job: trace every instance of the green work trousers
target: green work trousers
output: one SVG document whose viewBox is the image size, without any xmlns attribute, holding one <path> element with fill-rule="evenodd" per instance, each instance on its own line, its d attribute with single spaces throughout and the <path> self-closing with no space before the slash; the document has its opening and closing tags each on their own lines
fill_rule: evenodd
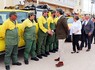
<svg viewBox="0 0 95 70">
<path fill-rule="evenodd" d="M 16 63 L 18 60 L 17 56 L 18 54 L 18 46 L 16 45 L 6 45 L 5 57 L 4 60 L 5 66 L 6 66 L 10 65 L 11 56 L 12 58 L 12 63 Z"/>
<path fill-rule="evenodd" d="M 46 42 L 46 50 L 44 51 L 49 52 L 49 50 L 53 50 L 53 45 L 55 37 L 55 33 L 53 36 L 48 35 Z"/>
<path fill-rule="evenodd" d="M 26 39 L 25 41 L 25 45 L 24 56 L 24 60 L 28 60 L 29 56 L 29 54 L 30 54 L 32 58 L 36 57 L 36 51 L 35 53 L 36 49 L 36 40 L 34 40 Z"/>
<path fill-rule="evenodd" d="M 55 35 L 53 46 L 53 49 L 58 49 L 58 40 L 56 34 Z"/>
<path fill-rule="evenodd" d="M 37 50 L 37 55 L 45 54 L 45 52 L 46 40 L 47 36 L 40 36 L 38 37 L 38 41 L 37 45 L 38 43 Z"/>
</svg>

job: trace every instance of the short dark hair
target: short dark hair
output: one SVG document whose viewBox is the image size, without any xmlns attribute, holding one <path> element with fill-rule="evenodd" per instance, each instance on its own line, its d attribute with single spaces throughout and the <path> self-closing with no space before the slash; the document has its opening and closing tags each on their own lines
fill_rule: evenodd
<svg viewBox="0 0 95 70">
<path fill-rule="evenodd" d="M 42 14 L 46 13 L 47 12 L 49 11 L 46 9 L 44 10 L 43 10 Z"/>
<path fill-rule="evenodd" d="M 52 10 L 51 13 L 52 14 L 56 12 L 57 11 Z"/>
<path fill-rule="evenodd" d="M 78 20 L 79 20 L 79 17 L 78 16 L 74 16 L 75 19 Z"/>
<path fill-rule="evenodd" d="M 16 12 L 10 12 L 9 17 L 11 17 L 13 15 L 17 15 Z"/>
<path fill-rule="evenodd" d="M 32 16 L 36 14 L 33 12 L 30 13 L 28 13 L 28 17 L 29 19 L 31 15 Z"/>
<path fill-rule="evenodd" d="M 61 15 L 65 13 L 64 12 L 61 8 L 57 8 L 56 11 L 60 13 Z"/>
<path fill-rule="evenodd" d="M 93 19 L 95 19 L 95 16 L 93 16 Z"/>
</svg>

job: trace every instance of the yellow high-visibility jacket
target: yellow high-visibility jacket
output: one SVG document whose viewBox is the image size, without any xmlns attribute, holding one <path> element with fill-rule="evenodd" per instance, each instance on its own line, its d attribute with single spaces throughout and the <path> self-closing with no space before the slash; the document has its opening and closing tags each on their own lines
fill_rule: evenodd
<svg viewBox="0 0 95 70">
<path fill-rule="evenodd" d="M 38 18 L 39 29 L 42 30 L 43 33 L 46 33 L 48 30 L 48 26 L 47 19 L 46 19 L 42 16 Z"/>
<path fill-rule="evenodd" d="M 32 22 L 27 18 L 22 24 L 23 29 L 25 29 L 25 27 L 29 27 L 36 26 L 37 23 L 33 20 L 33 22 Z"/>
<path fill-rule="evenodd" d="M 55 24 L 57 24 L 58 18 L 57 16 L 54 20 Z"/>
<path fill-rule="evenodd" d="M 48 24 L 48 29 L 51 30 L 55 28 L 55 25 L 54 18 L 50 16 L 47 20 Z"/>
<path fill-rule="evenodd" d="M 17 28 L 18 23 L 17 22 L 15 23 L 13 22 L 9 19 L 8 19 L 3 23 L 2 28 L 3 32 L 2 33 L 2 37 L 5 38 L 5 44 L 8 45 L 17 45 L 18 43 L 19 37 L 18 30 L 18 26 Z"/>
<path fill-rule="evenodd" d="M 31 22 L 28 18 L 23 22 L 22 27 L 22 28 L 24 32 L 24 36 L 26 39 L 30 39 L 35 40 L 36 38 L 36 33 L 38 29 L 35 28 L 37 28 L 37 24 L 33 19 L 33 22 Z"/>
</svg>

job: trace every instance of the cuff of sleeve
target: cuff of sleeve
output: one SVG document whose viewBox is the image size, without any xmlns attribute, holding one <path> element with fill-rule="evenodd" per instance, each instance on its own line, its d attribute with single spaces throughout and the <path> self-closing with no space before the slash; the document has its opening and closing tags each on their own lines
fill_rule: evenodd
<svg viewBox="0 0 95 70">
<path fill-rule="evenodd" d="M 54 30 L 51 31 L 54 32 Z"/>
<path fill-rule="evenodd" d="M 45 30 L 44 33 L 47 33 L 48 30 Z"/>
</svg>

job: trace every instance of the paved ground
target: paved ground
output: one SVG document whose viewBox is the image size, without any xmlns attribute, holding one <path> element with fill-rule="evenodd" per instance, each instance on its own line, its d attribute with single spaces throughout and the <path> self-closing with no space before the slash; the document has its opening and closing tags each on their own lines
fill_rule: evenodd
<svg viewBox="0 0 95 70">
<path fill-rule="evenodd" d="M 22 66 L 15 66 L 11 65 L 11 70 L 95 70 L 95 45 L 93 44 L 92 43 L 92 48 L 90 52 L 86 52 L 86 49 L 88 48 L 84 48 L 81 52 L 80 50 L 80 53 L 71 54 L 72 48 L 72 47 L 71 43 L 67 43 L 66 42 L 67 46 L 63 46 L 64 48 L 64 55 L 63 53 L 64 59 L 64 66 L 59 68 L 55 67 L 55 64 L 58 63 L 53 60 L 58 57 L 58 53 L 51 53 L 51 55 L 46 58 L 45 56 L 43 59 L 39 59 L 41 60 L 37 62 L 35 61 L 29 60 L 29 65 L 25 65 L 23 61 L 23 53 L 20 53 L 19 57 L 19 61 L 22 62 Z M 4 64 L 3 61 L 4 63 L 3 57 L 4 56 L 0 56 L 0 70 L 5 70 L 4 65 Z"/>
</svg>

